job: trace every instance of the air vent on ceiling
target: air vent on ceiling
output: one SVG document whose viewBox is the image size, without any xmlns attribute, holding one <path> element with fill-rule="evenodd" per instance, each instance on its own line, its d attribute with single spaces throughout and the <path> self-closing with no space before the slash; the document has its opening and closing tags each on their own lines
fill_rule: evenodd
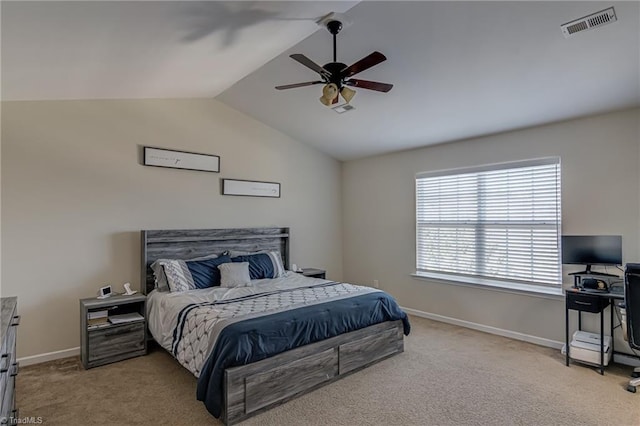
<svg viewBox="0 0 640 426">
<path fill-rule="evenodd" d="M 336 112 L 340 114 L 350 111 L 355 109 L 355 107 L 349 104 L 346 104 L 345 102 L 345 104 L 333 107 L 332 109 Z"/>
<path fill-rule="evenodd" d="M 565 38 L 569 37 L 579 32 L 595 28 L 617 21 L 616 15 L 613 7 L 609 8 L 567 23 L 560 26 L 565 37 Z"/>
</svg>

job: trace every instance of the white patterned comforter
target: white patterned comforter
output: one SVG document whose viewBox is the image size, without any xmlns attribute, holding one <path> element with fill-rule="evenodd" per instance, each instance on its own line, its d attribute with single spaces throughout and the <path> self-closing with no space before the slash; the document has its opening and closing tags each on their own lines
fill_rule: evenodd
<svg viewBox="0 0 640 426">
<path fill-rule="evenodd" d="M 292 272 L 288 272 L 281 278 L 252 281 L 252 286 L 235 288 L 222 288 L 218 287 L 174 293 L 152 291 L 148 297 L 147 304 L 149 328 L 155 340 L 176 357 L 179 362 L 197 377 L 215 344 L 219 332 L 229 324 L 246 319 L 300 307 L 367 293 L 377 290 L 371 288 L 342 283 L 327 285 L 330 281 L 305 277 Z M 189 309 L 184 319 L 184 326 L 179 329 L 182 334 L 174 344 L 174 331 L 178 323 L 180 312 L 189 305 L 216 301 L 220 304 L 199 306 Z"/>
</svg>

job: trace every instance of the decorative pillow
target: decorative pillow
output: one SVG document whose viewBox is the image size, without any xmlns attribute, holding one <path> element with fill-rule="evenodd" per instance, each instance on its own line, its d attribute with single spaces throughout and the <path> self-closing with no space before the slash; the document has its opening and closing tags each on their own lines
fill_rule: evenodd
<svg viewBox="0 0 640 426">
<path fill-rule="evenodd" d="M 196 260 L 186 261 L 186 265 L 191 273 L 194 283 L 194 287 L 197 289 L 201 289 L 216 286 L 220 286 L 221 280 L 220 272 L 218 266 L 225 263 L 231 263 L 231 257 L 224 255 L 219 257 L 202 260 Z"/>
<path fill-rule="evenodd" d="M 251 285 L 251 280 L 249 272 L 249 262 L 237 262 L 235 263 L 224 263 L 218 266 L 221 276 L 221 287 L 231 288 L 232 287 L 243 287 Z"/>
<path fill-rule="evenodd" d="M 167 274 L 165 274 L 164 269 L 163 263 L 165 263 L 177 260 L 178 259 L 159 259 L 151 264 L 151 268 L 156 284 L 156 290 L 161 291 L 170 291 L 169 283 L 167 279 Z M 188 262 L 201 260 L 214 259 L 219 256 L 216 254 L 210 254 L 210 255 L 188 259 L 184 262 Z"/>
<path fill-rule="evenodd" d="M 269 252 L 264 252 L 248 255 L 243 255 L 230 258 L 234 262 L 249 262 L 249 271 L 251 279 L 277 278 L 282 276 L 285 272 L 280 253 L 276 251 L 271 251 Z"/>
<path fill-rule="evenodd" d="M 191 273 L 184 260 L 160 260 L 158 261 L 163 268 L 166 276 L 170 291 L 175 292 L 185 291 L 195 289 L 194 281 Z"/>
<path fill-rule="evenodd" d="M 169 259 L 161 259 L 163 260 L 158 260 L 151 264 L 150 266 L 154 274 L 155 284 L 155 288 L 159 291 L 169 291 L 169 287 L 165 272 L 163 266 L 161 265 L 161 261 L 166 261 Z"/>
</svg>

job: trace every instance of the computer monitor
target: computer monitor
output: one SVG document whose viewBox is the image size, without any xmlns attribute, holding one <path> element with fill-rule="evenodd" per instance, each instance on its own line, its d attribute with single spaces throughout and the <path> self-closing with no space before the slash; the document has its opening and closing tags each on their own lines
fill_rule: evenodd
<svg viewBox="0 0 640 426">
<path fill-rule="evenodd" d="M 562 236 L 562 264 L 577 264 L 586 265 L 586 269 L 583 273 L 591 273 L 591 265 L 622 265 L 622 237 L 619 235 L 591 235 L 589 236 L 586 235 L 582 236 Z"/>
</svg>

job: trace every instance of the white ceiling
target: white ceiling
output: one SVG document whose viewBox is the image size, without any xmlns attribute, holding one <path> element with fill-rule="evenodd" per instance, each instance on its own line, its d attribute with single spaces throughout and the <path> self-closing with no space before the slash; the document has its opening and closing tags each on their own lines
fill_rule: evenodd
<svg viewBox="0 0 640 426">
<path fill-rule="evenodd" d="M 213 97 L 297 139 L 343 160 L 488 134 L 640 105 L 640 2 L 359 2 L 214 2 L 2 2 L 2 100 Z M 350 64 L 378 49 L 389 59 L 356 77 L 395 84 L 387 95 L 360 89 L 352 102 L 356 109 L 340 116 L 320 103 L 321 85 L 278 92 L 273 86 L 317 79 L 314 73 L 287 57 L 292 53 L 302 53 L 322 65 L 332 59 L 331 34 L 315 25 L 315 19 L 331 11 L 346 12 L 353 23 L 338 36 L 338 61 Z M 620 21 L 564 39 L 559 24 L 614 5 Z"/>
<path fill-rule="evenodd" d="M 342 12 L 353 6 L 356 2 L 252 2 L 240 1 L 218 2 L 76 1 L 58 2 L 2 1 L 2 100 L 94 99 L 133 98 L 190 98 L 214 97 L 240 79 L 317 30 L 316 19 L 332 11 Z"/>
<path fill-rule="evenodd" d="M 362 2 L 346 13 L 354 23 L 338 35 L 338 60 L 349 65 L 377 49 L 389 59 L 355 78 L 393 83 L 395 88 L 385 94 L 359 89 L 351 103 L 356 109 L 341 115 L 319 103 L 322 85 L 281 91 L 273 90 L 276 85 L 316 80 L 316 74 L 287 57 L 292 53 L 303 53 L 321 65 L 331 61 L 331 35 L 325 30 L 320 30 L 237 83 L 218 97 L 223 102 L 299 140 L 313 145 L 339 159 L 346 160 L 382 153 L 490 134 L 608 111 L 640 105 L 640 14 L 638 2 Z M 566 39 L 559 30 L 561 24 L 607 8 L 614 4 L 619 21 Z"/>
</svg>

